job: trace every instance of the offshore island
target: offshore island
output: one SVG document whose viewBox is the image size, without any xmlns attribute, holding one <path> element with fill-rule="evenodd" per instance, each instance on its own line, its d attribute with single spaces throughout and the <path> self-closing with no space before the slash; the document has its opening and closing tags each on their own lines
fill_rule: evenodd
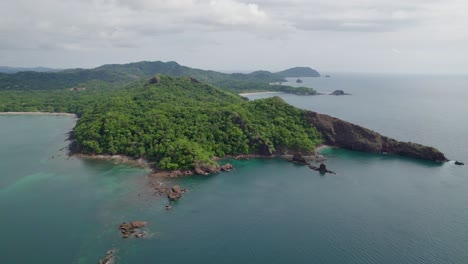
<svg viewBox="0 0 468 264">
<path fill-rule="evenodd" d="M 238 93 L 269 91 L 292 93 L 300 95 L 317 95 L 315 89 L 272 84 L 286 81 L 285 77 L 319 77 L 320 73 L 307 67 L 299 67 L 276 73 L 259 71 L 248 74 L 230 74 L 189 68 L 173 62 L 141 62 L 119 65 L 106 65 L 93 69 L 73 69 L 54 72 L 24 72 L 0 74 L 0 112 L 55 112 L 77 114 L 78 120 L 70 135 L 70 153 L 84 157 L 110 157 L 120 155 L 132 161 L 144 163 L 163 175 L 176 176 L 213 173 L 231 168 L 220 166 L 216 161 L 224 157 L 272 157 L 288 155 L 313 155 L 317 147 L 323 144 L 330 146 L 366 152 L 393 154 L 437 162 L 448 161 L 443 153 L 434 148 L 414 143 L 399 142 L 370 130 L 330 116 L 304 110 L 291 106 L 278 97 L 249 101 Z"/>
</svg>

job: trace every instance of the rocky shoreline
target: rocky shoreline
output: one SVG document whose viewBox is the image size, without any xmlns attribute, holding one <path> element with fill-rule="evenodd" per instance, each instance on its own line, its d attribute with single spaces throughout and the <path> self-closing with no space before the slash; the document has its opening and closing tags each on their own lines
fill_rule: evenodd
<svg viewBox="0 0 468 264">
<path fill-rule="evenodd" d="M 306 118 L 323 136 L 325 141 L 324 143 L 329 146 L 364 152 L 393 154 L 403 156 L 437 162 L 444 162 L 448 161 L 444 154 L 435 148 L 411 142 L 403 142 L 387 137 L 381 135 L 371 130 L 339 119 L 331 116 L 310 111 L 306 111 Z"/>
<path fill-rule="evenodd" d="M 439 162 L 444 162 L 448 161 L 444 154 L 435 148 L 414 143 L 408 142 L 401 142 L 394 139 L 383 136 L 371 130 L 339 119 L 331 116 L 310 111 L 306 111 L 305 118 L 323 135 L 324 140 L 324 144 L 319 146 L 312 152 L 301 155 L 305 160 L 318 162 L 322 162 L 326 159 L 318 153 L 321 148 L 334 147 L 366 152 L 392 154 L 425 160 Z M 263 154 L 253 154 L 229 155 L 222 157 L 214 157 L 211 164 L 195 164 L 195 169 L 185 169 L 168 171 L 155 168 L 150 161 L 141 158 L 137 159 L 123 155 L 92 155 L 77 153 L 70 153 L 71 156 L 83 159 L 107 160 L 112 161 L 117 164 L 122 163 L 143 168 L 152 170 L 151 177 L 171 178 L 195 175 L 207 175 L 235 169 L 231 164 L 218 165 L 217 161 L 228 159 L 266 159 L 279 158 L 291 161 L 297 152 L 293 150 L 288 150 L 281 153 L 271 153 L 271 151 L 267 151 Z"/>
</svg>

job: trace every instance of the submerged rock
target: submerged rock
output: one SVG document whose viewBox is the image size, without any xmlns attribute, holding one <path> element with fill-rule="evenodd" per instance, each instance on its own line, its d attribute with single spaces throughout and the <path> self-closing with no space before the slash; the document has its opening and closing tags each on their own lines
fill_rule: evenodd
<svg viewBox="0 0 468 264">
<path fill-rule="evenodd" d="M 109 250 L 108 252 L 107 250 L 106 257 L 105 255 L 104 259 L 99 260 L 99 264 L 110 264 L 114 263 L 114 250 Z"/>
</svg>

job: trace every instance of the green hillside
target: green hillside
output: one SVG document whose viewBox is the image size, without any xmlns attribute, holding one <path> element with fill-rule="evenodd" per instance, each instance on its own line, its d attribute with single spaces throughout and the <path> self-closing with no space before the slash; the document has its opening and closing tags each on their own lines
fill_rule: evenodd
<svg viewBox="0 0 468 264">
<path fill-rule="evenodd" d="M 225 90 L 236 93 L 254 91 L 282 91 L 290 93 L 305 94 L 316 94 L 314 89 L 302 87 L 296 88 L 280 85 L 270 85 L 270 83 L 277 82 L 283 82 L 285 77 L 284 72 L 280 74 L 266 71 L 259 71 L 248 74 L 237 73 L 233 74 L 229 74 L 213 71 L 209 71 L 182 66 L 175 62 L 166 62 L 156 61 L 154 62 L 145 61 L 136 63 L 122 64 L 113 64 L 105 65 L 92 69 L 70 69 L 57 72 L 20 72 L 13 74 L 8 74 L 0 73 L 0 90 L 52 90 L 77 88 L 96 89 L 117 89 L 142 78 L 149 78 L 157 74 L 161 74 L 173 76 L 188 76 L 193 77 L 199 80 L 219 87 Z"/>
<path fill-rule="evenodd" d="M 103 97 L 92 105 L 80 118 L 74 130 L 76 152 L 92 154 L 125 154 L 136 158 L 143 157 L 154 162 L 155 167 L 166 169 L 191 169 L 202 164 L 210 164 L 213 157 L 218 156 L 245 154 L 268 154 L 285 152 L 289 150 L 309 152 L 321 141 L 321 135 L 304 119 L 304 112 L 287 104 L 278 98 L 273 98 L 248 102 L 237 96 L 190 78 L 177 78 L 166 76 L 162 76 L 143 83 L 136 83 L 108 97 Z"/>
</svg>

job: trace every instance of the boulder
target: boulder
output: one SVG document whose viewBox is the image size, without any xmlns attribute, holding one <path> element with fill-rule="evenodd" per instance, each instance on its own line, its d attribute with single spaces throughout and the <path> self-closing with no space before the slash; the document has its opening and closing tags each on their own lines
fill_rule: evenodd
<svg viewBox="0 0 468 264">
<path fill-rule="evenodd" d="M 226 164 L 221 166 L 221 170 L 224 171 L 230 171 L 234 168 L 232 164 L 228 163 Z"/>
<path fill-rule="evenodd" d="M 319 170 L 319 171 L 323 173 L 327 172 L 327 170 L 326 165 L 322 163 L 321 165 L 320 163 Z"/>
<path fill-rule="evenodd" d="M 321 173 L 325 173 L 336 174 L 336 173 L 332 171 L 327 169 L 326 165 L 322 163 L 319 167 L 314 167 L 316 166 L 309 165 L 309 168 L 313 170 L 318 171 Z"/>
<path fill-rule="evenodd" d="M 160 77 L 158 76 L 156 77 L 154 77 L 149 80 L 149 84 L 156 84 L 160 83 Z"/>
</svg>

